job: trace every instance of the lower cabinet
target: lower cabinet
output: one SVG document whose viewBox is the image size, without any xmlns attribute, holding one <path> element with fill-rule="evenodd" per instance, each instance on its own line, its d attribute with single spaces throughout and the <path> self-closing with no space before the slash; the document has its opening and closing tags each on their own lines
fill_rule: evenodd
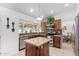
<svg viewBox="0 0 79 59">
<path fill-rule="evenodd" d="M 59 48 L 61 48 L 61 36 L 54 36 L 53 39 L 53 46 Z"/>
<path fill-rule="evenodd" d="M 26 45 L 25 52 L 25 56 L 48 56 L 49 54 L 49 43 L 45 43 L 45 44 L 39 47 L 33 46 L 35 45 L 27 44 Z"/>
</svg>

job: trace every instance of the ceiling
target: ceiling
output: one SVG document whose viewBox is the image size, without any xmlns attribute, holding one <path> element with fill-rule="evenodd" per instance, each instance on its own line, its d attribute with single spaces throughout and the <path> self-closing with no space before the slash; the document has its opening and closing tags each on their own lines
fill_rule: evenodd
<svg viewBox="0 0 79 59">
<path fill-rule="evenodd" d="M 74 3 L 70 3 L 68 7 L 63 6 L 66 4 L 64 3 L 0 3 L 0 5 L 8 8 L 12 9 L 21 13 L 23 13 L 30 16 L 35 17 L 43 16 L 46 17 L 50 15 L 56 15 L 60 13 L 71 11 L 75 10 L 76 6 L 76 4 Z M 33 10 L 30 10 L 31 9 Z"/>
</svg>

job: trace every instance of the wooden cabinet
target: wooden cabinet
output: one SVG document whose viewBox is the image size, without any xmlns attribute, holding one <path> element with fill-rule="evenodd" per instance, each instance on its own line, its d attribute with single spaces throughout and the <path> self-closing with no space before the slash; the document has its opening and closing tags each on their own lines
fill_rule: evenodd
<svg viewBox="0 0 79 59">
<path fill-rule="evenodd" d="M 43 31 L 47 29 L 47 22 L 41 22 L 41 30 Z"/>
<path fill-rule="evenodd" d="M 37 50 L 34 48 L 35 47 L 29 44 L 26 44 L 25 51 L 25 55 L 28 56 L 35 56 L 36 54 L 37 53 L 33 52 Z"/>
<path fill-rule="evenodd" d="M 57 19 L 56 21 L 55 19 L 54 25 L 55 31 L 56 33 L 53 38 L 53 46 L 59 48 L 61 48 L 61 36 L 62 32 L 61 27 L 61 19 Z"/>
<path fill-rule="evenodd" d="M 48 56 L 49 54 L 49 44 L 47 43 L 39 47 L 34 46 L 30 44 L 26 44 L 25 53 L 26 56 Z"/>
<path fill-rule="evenodd" d="M 26 44 L 25 47 L 26 45 L 25 50 L 25 55 L 28 56 L 48 56 L 49 54 L 49 43 L 51 40 L 52 39 L 48 39 L 43 37 L 36 37 L 38 38 L 33 38 L 29 40 L 25 40 Z"/>
<path fill-rule="evenodd" d="M 56 21 L 55 19 L 54 26 L 56 30 L 62 29 L 61 28 L 61 19 L 57 19 Z"/>
<path fill-rule="evenodd" d="M 53 46 L 59 48 L 61 48 L 61 36 L 59 34 L 57 37 L 57 35 L 53 37 Z"/>
</svg>

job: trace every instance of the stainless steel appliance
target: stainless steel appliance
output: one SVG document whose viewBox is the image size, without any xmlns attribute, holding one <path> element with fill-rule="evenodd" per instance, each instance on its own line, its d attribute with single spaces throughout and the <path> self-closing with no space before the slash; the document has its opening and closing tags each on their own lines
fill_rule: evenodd
<svg viewBox="0 0 79 59">
<path fill-rule="evenodd" d="M 79 56 L 79 12 L 78 14 L 75 18 L 75 36 L 74 47 L 74 51 L 76 56 Z"/>
</svg>

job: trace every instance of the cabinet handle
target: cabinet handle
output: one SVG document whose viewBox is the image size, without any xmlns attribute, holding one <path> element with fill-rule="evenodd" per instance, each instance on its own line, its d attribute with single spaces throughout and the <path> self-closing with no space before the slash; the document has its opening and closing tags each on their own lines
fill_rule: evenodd
<svg viewBox="0 0 79 59">
<path fill-rule="evenodd" d="M 7 28 L 8 30 L 10 26 L 9 23 L 9 18 L 7 16 L 7 26 L 6 24 Z"/>
<path fill-rule="evenodd" d="M 14 24 L 16 23 L 12 22 L 12 28 L 13 26 L 12 31 L 13 33 L 15 31 Z"/>
</svg>

